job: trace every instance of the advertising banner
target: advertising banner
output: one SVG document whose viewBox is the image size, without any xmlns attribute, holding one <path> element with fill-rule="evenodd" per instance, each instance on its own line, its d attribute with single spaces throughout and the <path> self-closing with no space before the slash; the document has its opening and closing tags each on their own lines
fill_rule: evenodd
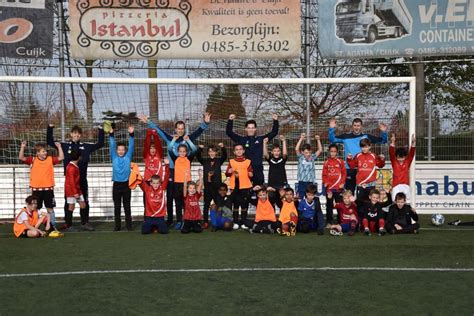
<svg viewBox="0 0 474 316">
<path fill-rule="evenodd" d="M 324 58 L 373 58 L 426 56 L 469 55 L 474 54 L 474 1 L 470 0 L 328 0 L 319 2 L 319 48 Z"/>
<path fill-rule="evenodd" d="M 69 26 L 71 33 L 71 53 L 74 58 L 95 59 L 140 59 L 177 58 L 189 59 L 228 58 L 245 58 L 286 59 L 299 57 L 301 41 L 300 36 L 301 23 L 300 18 L 300 2 L 291 0 L 157 0 L 69 0 L 70 15 Z"/>
<path fill-rule="evenodd" d="M 0 0 L 0 57 L 23 58 L 52 58 L 53 50 L 53 21 L 54 15 L 52 2 L 44 0 Z"/>
</svg>

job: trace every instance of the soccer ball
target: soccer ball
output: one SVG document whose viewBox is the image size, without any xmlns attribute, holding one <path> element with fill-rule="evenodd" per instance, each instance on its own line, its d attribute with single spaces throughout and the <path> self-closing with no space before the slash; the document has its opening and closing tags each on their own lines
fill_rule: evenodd
<svg viewBox="0 0 474 316">
<path fill-rule="evenodd" d="M 434 226 L 439 226 L 443 225 L 445 221 L 445 217 L 441 214 L 433 214 L 431 218 L 431 221 Z"/>
</svg>

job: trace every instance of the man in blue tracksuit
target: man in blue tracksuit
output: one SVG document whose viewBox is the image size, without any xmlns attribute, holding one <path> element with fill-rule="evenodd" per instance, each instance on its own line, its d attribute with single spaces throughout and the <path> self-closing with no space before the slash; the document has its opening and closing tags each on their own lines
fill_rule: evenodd
<svg viewBox="0 0 474 316">
<path fill-rule="evenodd" d="M 233 123 L 235 118 L 235 114 L 231 114 L 227 123 L 226 129 L 226 133 L 235 143 L 243 145 L 245 149 L 245 154 L 246 158 L 251 160 L 251 164 L 253 171 L 253 175 L 252 182 L 254 186 L 259 185 L 263 185 L 265 181 L 263 171 L 263 141 L 266 137 L 270 141 L 278 135 L 279 128 L 278 115 L 274 114 L 272 115 L 273 121 L 273 126 L 271 132 L 261 136 L 256 136 L 256 131 L 257 125 L 255 120 L 248 120 L 245 125 L 246 136 L 237 135 L 233 130 Z"/>
<path fill-rule="evenodd" d="M 166 143 L 167 147 L 168 156 L 170 172 L 169 181 L 167 187 L 167 224 L 171 225 L 173 221 L 173 201 L 172 197 L 174 196 L 174 187 L 173 183 L 174 179 L 174 163 L 169 154 L 169 145 L 173 140 L 173 136 L 169 134 L 163 130 L 144 115 L 139 115 L 138 117 L 143 123 L 148 124 L 148 127 L 156 130 L 161 139 Z M 186 127 L 184 121 L 177 121 L 175 124 L 175 134 L 179 136 L 179 137 L 175 142 L 172 149 L 176 156 L 177 154 L 177 149 L 180 144 L 186 144 L 183 138 L 186 132 Z M 211 115 L 210 113 L 204 113 L 204 122 L 201 123 L 198 129 L 191 134 L 189 136 L 190 141 L 194 143 L 194 142 L 208 127 L 210 121 Z M 187 149 L 191 151 L 191 147 Z"/>
<path fill-rule="evenodd" d="M 85 199 L 86 207 L 80 211 L 81 223 L 81 229 L 84 230 L 91 231 L 95 229 L 89 224 L 89 209 L 88 190 L 87 171 L 91 153 L 103 147 L 104 145 L 104 131 L 102 127 L 99 127 L 98 134 L 98 143 L 86 143 L 81 141 L 82 131 L 81 127 L 76 125 L 71 128 L 70 135 L 70 140 L 65 142 L 61 142 L 61 146 L 64 153 L 64 158 L 63 163 L 65 172 L 68 165 L 71 160 L 70 154 L 74 151 L 80 152 L 81 159 L 80 159 L 78 164 L 80 175 L 80 183 L 81 191 Z M 49 124 L 47 131 L 47 144 L 50 146 L 56 148 L 53 133 L 54 125 Z M 65 198 L 65 215 L 68 211 L 68 205 Z M 67 226 L 67 229 L 71 230 L 73 229 Z"/>
<path fill-rule="evenodd" d="M 370 134 L 362 133 L 362 120 L 359 118 L 355 118 L 352 123 L 352 131 L 349 133 L 345 133 L 337 136 L 335 135 L 336 127 L 336 120 L 332 118 L 329 122 L 329 139 L 330 143 L 342 143 L 344 146 L 344 160 L 346 161 L 347 175 L 345 186 L 345 189 L 351 190 L 354 194 L 356 186 L 356 178 L 357 170 L 349 168 L 346 158 L 350 153 L 354 158 L 356 154 L 361 153 L 360 140 L 366 138 L 370 140 L 374 144 L 383 144 L 388 142 L 387 125 L 383 123 L 378 124 L 381 133 L 379 137 Z"/>
</svg>

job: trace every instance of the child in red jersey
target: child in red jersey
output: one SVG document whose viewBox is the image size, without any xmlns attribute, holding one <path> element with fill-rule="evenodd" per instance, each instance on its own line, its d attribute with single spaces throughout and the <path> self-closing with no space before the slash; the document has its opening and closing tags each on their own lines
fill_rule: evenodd
<svg viewBox="0 0 474 316">
<path fill-rule="evenodd" d="M 161 181 L 164 181 L 164 167 L 162 163 L 163 155 L 163 150 L 161 142 L 159 138 L 155 129 L 147 129 L 146 134 L 145 143 L 144 141 L 143 159 L 145 166 L 144 178 L 142 179 L 145 181 L 149 181 L 153 175 L 158 175 L 161 179 Z"/>
<path fill-rule="evenodd" d="M 410 195 L 409 178 L 409 173 L 411 164 L 415 156 L 416 146 L 416 139 L 415 135 L 412 135 L 412 139 L 411 146 L 409 152 L 404 148 L 396 148 L 396 139 L 395 134 L 392 134 L 391 139 L 391 143 L 389 149 L 389 155 L 392 167 L 393 172 L 392 185 L 392 200 L 395 200 L 395 196 L 400 192 L 404 193 L 408 202 L 410 201 Z"/>
<path fill-rule="evenodd" d="M 385 166 L 385 157 L 382 155 L 377 156 L 371 152 L 371 143 L 369 139 L 365 138 L 360 141 L 360 146 L 362 151 L 353 157 L 349 154 L 347 157 L 347 162 L 351 169 L 357 169 L 356 183 L 357 187 L 357 200 L 362 201 L 369 201 L 369 192 L 373 189 L 375 189 L 377 173 L 377 167 L 381 168 Z"/>
<path fill-rule="evenodd" d="M 72 228 L 73 213 L 76 203 L 78 203 L 83 214 L 86 207 L 85 199 L 81 190 L 80 172 L 79 165 L 79 161 L 81 156 L 81 152 L 74 149 L 69 153 L 70 161 L 66 168 L 65 183 L 64 192 L 68 206 L 68 208 L 65 214 L 66 231 L 73 231 Z"/>
<path fill-rule="evenodd" d="M 199 170 L 199 181 L 197 185 L 195 182 L 189 182 L 185 181 L 183 185 L 184 207 L 184 213 L 183 217 L 184 221 L 181 229 L 181 233 L 186 234 L 192 232 L 197 233 L 201 233 L 203 229 L 201 223 L 202 216 L 199 204 L 199 201 L 202 195 L 203 178 L 203 174 L 202 170 Z M 191 178 L 187 173 L 184 179 Z"/>
<path fill-rule="evenodd" d="M 324 162 L 322 172 L 322 181 L 325 188 L 326 194 L 326 221 L 329 226 L 333 223 L 333 213 L 334 201 L 337 203 L 342 201 L 342 197 L 341 194 L 343 190 L 345 184 L 347 173 L 344 161 L 337 157 L 338 152 L 338 148 L 336 144 L 332 144 L 328 147 L 329 155 L 328 159 Z M 329 199 L 329 192 L 331 197 Z"/>
<path fill-rule="evenodd" d="M 168 159 L 164 159 L 163 176 L 156 174 L 152 175 L 149 181 L 144 181 L 139 184 L 143 192 L 145 201 L 145 213 L 144 222 L 142 225 L 141 234 L 149 234 L 156 228 L 160 234 L 168 234 L 168 227 L 165 220 L 165 217 L 167 213 L 167 203 L 165 194 L 169 178 L 169 163 Z"/>
<path fill-rule="evenodd" d="M 345 232 L 349 236 L 353 236 L 355 232 L 357 225 L 358 221 L 357 216 L 357 206 L 354 202 L 354 198 L 352 192 L 349 190 L 347 190 L 342 193 L 342 202 L 335 203 L 334 208 L 336 208 L 338 215 L 339 223 L 331 225 L 330 230 L 330 234 L 334 236 L 342 236 Z M 328 192 L 328 196 L 332 196 L 332 192 Z"/>
</svg>

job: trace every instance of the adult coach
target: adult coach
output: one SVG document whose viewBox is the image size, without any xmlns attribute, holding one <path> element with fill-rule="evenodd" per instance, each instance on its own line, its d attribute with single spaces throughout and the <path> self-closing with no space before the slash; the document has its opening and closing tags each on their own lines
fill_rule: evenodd
<svg viewBox="0 0 474 316">
<path fill-rule="evenodd" d="M 141 122 L 147 124 L 149 128 L 155 129 L 160 137 L 166 144 L 168 153 L 167 157 L 169 161 L 169 174 L 170 174 L 168 183 L 167 188 L 167 224 L 171 225 L 173 221 L 173 198 L 168 198 L 174 196 L 174 163 L 171 158 L 169 154 L 170 149 L 169 146 L 173 140 L 173 136 L 169 134 L 162 129 L 150 120 L 147 116 L 142 114 L 138 116 Z M 174 131 L 178 138 L 174 143 L 172 150 L 177 154 L 177 149 L 179 145 L 183 144 L 187 145 L 183 138 L 185 134 L 186 130 L 186 126 L 184 121 L 176 121 L 174 126 L 175 130 Z M 195 140 L 208 128 L 211 117 L 211 113 L 204 113 L 204 121 L 200 124 L 199 128 L 190 135 L 189 136 L 190 141 L 194 143 Z"/>
<path fill-rule="evenodd" d="M 347 157 L 350 153 L 354 158 L 356 154 L 361 153 L 360 140 L 366 138 L 370 140 L 374 144 L 383 144 L 388 142 L 387 125 L 383 123 L 379 123 L 380 137 L 368 134 L 362 132 L 362 120 L 359 118 L 355 118 L 352 123 L 352 132 L 341 134 L 337 136 L 335 134 L 337 124 L 335 119 L 331 119 L 329 122 L 329 139 L 330 143 L 342 143 L 344 146 L 344 161 L 346 161 L 347 176 L 345 185 L 345 189 L 351 190 L 355 194 L 356 182 L 357 169 L 350 169 L 347 163 Z"/>
<path fill-rule="evenodd" d="M 248 120 L 245 124 L 245 130 L 246 136 L 237 135 L 233 130 L 233 122 L 236 117 L 233 113 L 229 117 L 226 128 L 226 133 L 235 143 L 242 144 L 245 149 L 245 156 L 251 160 L 251 164 L 253 171 L 253 176 L 252 181 L 254 186 L 261 185 L 265 182 L 263 170 L 263 142 L 266 137 L 270 141 L 278 135 L 279 129 L 278 114 L 272 114 L 273 123 L 272 131 L 262 136 L 256 136 L 257 124 L 255 120 Z"/>
<path fill-rule="evenodd" d="M 71 154 L 73 150 L 81 153 L 81 158 L 78 164 L 80 175 L 80 188 L 86 203 L 86 207 L 80 211 L 81 223 L 81 229 L 87 231 L 93 231 L 94 229 L 89 222 L 89 210 L 90 208 L 88 198 L 88 190 L 87 171 L 91 153 L 103 147 L 104 145 L 104 129 L 99 125 L 98 132 L 98 143 L 87 143 L 81 142 L 82 132 L 82 128 L 75 124 L 70 131 L 70 140 L 66 142 L 60 142 L 64 155 L 63 165 L 65 174 L 68 165 L 71 160 Z M 52 147 L 55 147 L 55 142 L 53 134 L 54 124 L 49 124 L 47 131 L 47 144 Z M 64 207 L 65 213 L 68 212 L 68 204 L 66 198 Z M 74 230 L 70 227 L 67 227 L 68 230 Z"/>
</svg>

